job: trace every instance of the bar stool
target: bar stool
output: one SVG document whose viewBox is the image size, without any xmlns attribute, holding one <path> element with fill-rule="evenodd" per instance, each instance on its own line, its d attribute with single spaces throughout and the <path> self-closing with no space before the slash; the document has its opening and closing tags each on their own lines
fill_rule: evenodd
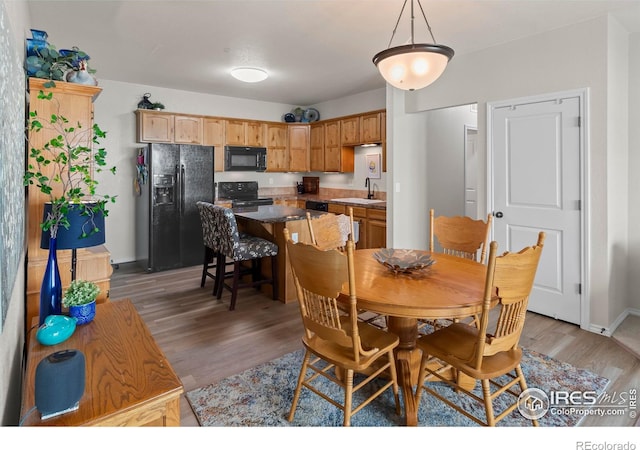
<svg viewBox="0 0 640 450">
<path fill-rule="evenodd" d="M 235 309 L 238 288 L 255 287 L 265 284 L 272 284 L 272 296 L 274 300 L 278 300 L 278 280 L 277 265 L 278 245 L 270 241 L 244 233 L 239 233 L 234 213 L 231 209 L 216 205 L 212 205 L 213 209 L 218 242 L 216 268 L 216 279 L 220 280 L 217 284 L 217 299 L 221 298 L 223 287 L 231 291 L 230 311 Z M 270 256 L 272 272 L 271 278 L 262 278 L 261 267 L 261 259 Z M 233 271 L 225 273 L 226 262 L 227 258 L 233 262 Z M 241 275 L 252 274 L 251 282 L 241 282 Z M 241 264 L 245 261 L 251 261 L 251 268 L 246 268 Z M 232 284 L 228 285 L 225 281 L 227 277 L 232 277 Z"/>
</svg>

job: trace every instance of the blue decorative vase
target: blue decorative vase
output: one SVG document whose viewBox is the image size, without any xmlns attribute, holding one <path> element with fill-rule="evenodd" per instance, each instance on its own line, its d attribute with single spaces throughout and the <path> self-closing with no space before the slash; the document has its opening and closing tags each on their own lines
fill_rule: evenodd
<svg viewBox="0 0 640 450">
<path fill-rule="evenodd" d="M 54 315 L 60 315 L 63 295 L 62 290 L 62 285 L 57 260 L 57 247 L 56 238 L 49 238 L 49 255 L 41 286 L 40 297 L 39 326 L 43 324 L 47 316 Z"/>
<path fill-rule="evenodd" d="M 96 310 L 96 300 L 86 304 L 69 306 L 69 316 L 76 319 L 77 326 L 91 322 L 94 319 Z"/>
</svg>

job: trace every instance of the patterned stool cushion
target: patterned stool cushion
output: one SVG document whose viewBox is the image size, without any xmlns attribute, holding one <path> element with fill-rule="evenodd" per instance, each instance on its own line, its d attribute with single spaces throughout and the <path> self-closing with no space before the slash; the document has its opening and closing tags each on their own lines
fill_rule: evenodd
<svg viewBox="0 0 640 450">
<path fill-rule="evenodd" d="M 245 235 L 245 237 L 240 237 L 237 248 L 234 248 L 233 257 L 234 261 L 241 261 L 271 256 L 276 256 L 278 253 L 278 246 L 274 243 L 264 239 L 253 236 Z"/>
</svg>

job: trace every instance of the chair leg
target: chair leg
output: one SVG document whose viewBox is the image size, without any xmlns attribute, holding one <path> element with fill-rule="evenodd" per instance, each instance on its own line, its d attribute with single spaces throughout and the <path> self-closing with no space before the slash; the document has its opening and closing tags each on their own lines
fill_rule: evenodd
<svg viewBox="0 0 640 450">
<path fill-rule="evenodd" d="M 226 266 L 226 256 L 220 253 L 217 256 L 216 278 L 214 290 L 217 299 L 221 298 L 225 280 Z"/>
<path fill-rule="evenodd" d="M 352 411 L 352 403 L 353 383 L 354 371 L 350 369 L 347 370 L 345 379 L 344 384 L 345 391 L 344 406 L 344 415 L 343 426 L 347 427 L 350 426 L 350 422 Z"/>
<path fill-rule="evenodd" d="M 279 292 L 278 287 L 279 289 L 278 280 L 278 274 L 277 259 L 276 255 L 271 257 L 272 277 L 272 296 L 273 300 L 278 300 L 279 296 Z"/>
<path fill-rule="evenodd" d="M 495 427 L 495 419 L 490 388 L 490 381 L 487 379 L 482 379 L 481 381 L 485 408 L 487 423 L 488 426 Z"/>
<path fill-rule="evenodd" d="M 233 282 L 232 287 L 232 292 L 229 310 L 231 311 L 235 309 L 237 294 L 238 286 L 240 277 L 241 261 L 235 261 L 234 264 Z"/>
<path fill-rule="evenodd" d="M 204 287 L 206 279 L 209 262 L 210 256 L 209 248 L 205 246 L 204 249 L 204 257 L 202 275 L 200 288 Z"/>
<path fill-rule="evenodd" d="M 306 350 L 299 376 L 297 385 L 294 394 L 290 411 L 288 418 L 289 423 L 293 421 L 299 398 L 311 356 L 311 353 L 307 350 Z"/>
</svg>

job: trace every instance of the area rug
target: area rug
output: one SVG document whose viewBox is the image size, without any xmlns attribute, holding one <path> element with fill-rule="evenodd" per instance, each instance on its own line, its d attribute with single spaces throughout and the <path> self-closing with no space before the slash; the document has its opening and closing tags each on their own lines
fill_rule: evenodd
<svg viewBox="0 0 640 450">
<path fill-rule="evenodd" d="M 326 427 L 342 425 L 343 412 L 307 389 L 302 390 L 294 421 L 290 423 L 287 419 L 304 352 L 300 350 L 222 380 L 217 383 L 190 391 L 186 396 L 201 426 L 249 427 L 318 426 Z M 524 349 L 522 364 L 529 388 L 538 388 L 548 393 L 553 390 L 574 391 L 591 390 L 602 393 L 610 381 L 585 369 L 580 369 L 547 356 Z M 351 426 L 403 426 L 403 416 L 396 416 L 392 392 L 388 390 L 352 417 Z M 458 413 L 430 395 L 424 394 L 419 405 L 418 426 L 478 426 L 475 422 Z M 547 414 L 539 420 L 541 426 L 554 427 L 567 427 L 576 426 L 584 416 Z M 440 392 L 459 402 L 465 402 L 467 410 L 483 414 L 482 406 L 465 396 L 459 395 L 440 382 Z M 516 410 L 498 424 L 498 426 L 530 426 L 531 422 L 527 420 Z M 334 399 L 342 399 L 342 390 L 334 384 L 320 377 L 324 389 L 328 389 Z M 354 396 L 354 405 L 359 403 L 357 392 Z M 501 407 L 496 402 L 496 410 Z"/>
</svg>

